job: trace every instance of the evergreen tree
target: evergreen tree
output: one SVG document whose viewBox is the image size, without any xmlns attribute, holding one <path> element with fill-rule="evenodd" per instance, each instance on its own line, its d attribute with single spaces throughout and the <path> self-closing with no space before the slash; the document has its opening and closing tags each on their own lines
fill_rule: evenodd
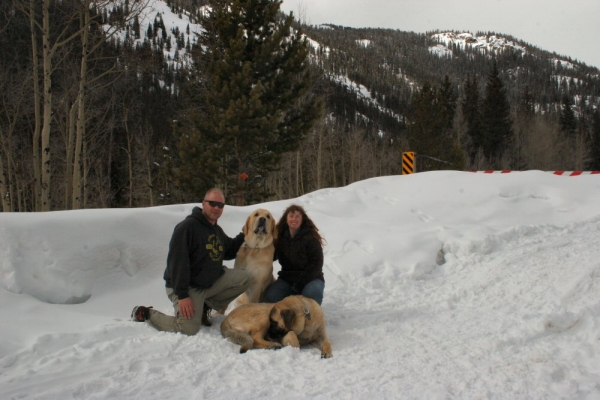
<svg viewBox="0 0 600 400">
<path fill-rule="evenodd" d="M 152 24 L 148 24 L 148 26 L 146 34 L 148 40 L 151 40 L 154 36 L 153 30 L 152 28 Z"/>
<path fill-rule="evenodd" d="M 589 165 L 590 170 L 600 171 L 600 112 L 597 108 L 592 115 L 592 138 L 590 155 L 591 159 Z"/>
<path fill-rule="evenodd" d="M 445 122 L 443 116 L 443 110 L 438 101 L 438 91 L 436 87 L 432 87 L 430 83 L 426 81 L 423 85 L 421 89 L 416 91 L 412 100 L 412 119 L 410 127 L 410 140 L 411 148 L 420 155 L 425 156 L 438 157 L 440 153 L 439 144 L 439 138 L 444 129 Z"/>
<path fill-rule="evenodd" d="M 133 26 L 134 38 L 136 39 L 140 39 L 141 35 L 140 28 L 139 19 L 137 15 L 136 15 L 134 20 L 133 22 Z"/>
<path fill-rule="evenodd" d="M 525 150 L 525 142 L 528 135 L 534 128 L 535 104 L 534 99 L 529 90 L 529 86 L 526 85 L 523 90 L 518 102 L 518 106 L 516 112 L 516 116 L 514 138 L 511 157 L 511 168 L 518 170 L 522 170 L 527 168 L 527 156 Z"/>
<path fill-rule="evenodd" d="M 188 153 L 189 173 L 204 172 L 206 163 L 211 166 L 214 177 L 214 183 L 224 188 L 229 198 L 240 204 L 263 200 L 268 194 L 263 184 L 264 178 L 279 166 L 282 154 L 296 150 L 321 113 L 321 103 L 309 94 L 312 83 L 308 62 L 308 43 L 300 31 L 292 29 L 293 15 L 279 19 L 280 0 L 210 0 L 208 13 L 201 20 L 205 30 L 200 38 L 201 49 L 195 58 L 198 69 L 204 71 L 206 86 L 201 97 L 203 109 L 193 132 L 179 146 L 180 153 Z M 190 157 L 193 152 L 198 157 Z"/>
<path fill-rule="evenodd" d="M 465 124 L 466 122 L 467 134 L 470 139 L 470 144 L 468 147 L 468 153 L 472 162 L 474 160 L 479 149 L 483 147 L 483 134 L 481 122 L 481 116 L 479 94 L 478 83 L 476 77 L 471 78 L 469 74 L 465 81 L 464 86 L 463 99 L 461 103 L 461 110 Z"/>
<path fill-rule="evenodd" d="M 512 122 L 510 112 L 510 106 L 498 71 L 496 62 L 494 62 L 486 84 L 486 94 L 482 108 L 482 121 L 484 130 L 483 151 L 488 160 L 497 165 L 498 162 L 511 143 L 513 137 Z"/>
<path fill-rule="evenodd" d="M 445 128 L 448 130 L 452 129 L 455 114 L 457 97 L 453 89 L 448 75 L 445 75 L 444 80 L 439 91 L 439 96 L 441 105 L 443 109 L 443 116 Z"/>
<path fill-rule="evenodd" d="M 534 107 L 534 100 L 532 96 L 529 91 L 529 86 L 526 85 L 523 90 L 522 95 L 520 99 L 518 108 L 517 110 L 517 114 L 520 119 L 527 121 L 529 121 L 533 116 L 535 112 Z"/>
<path fill-rule="evenodd" d="M 421 160 L 419 167 L 421 171 L 453 168 L 462 170 L 464 162 L 458 143 L 454 140 L 451 123 L 453 116 L 449 110 L 455 110 L 455 100 L 449 80 L 445 80 L 441 90 L 426 81 L 421 89 L 414 94 L 412 102 L 412 118 L 410 130 L 410 144 Z"/>
<path fill-rule="evenodd" d="M 571 106 L 571 101 L 568 95 L 565 93 L 562 98 L 562 109 L 560 115 L 560 126 L 561 132 L 568 138 L 574 138 L 577 131 L 577 120 L 574 112 Z"/>
</svg>

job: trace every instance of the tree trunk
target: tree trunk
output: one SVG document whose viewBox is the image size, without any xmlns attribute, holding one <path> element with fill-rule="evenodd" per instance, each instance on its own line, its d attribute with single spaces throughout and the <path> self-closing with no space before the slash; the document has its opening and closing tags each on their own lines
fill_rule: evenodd
<svg viewBox="0 0 600 400">
<path fill-rule="evenodd" d="M 337 181 L 335 164 L 335 160 L 334 153 L 330 147 L 330 151 L 329 152 L 331 156 L 332 176 L 332 187 L 337 187 Z"/>
<path fill-rule="evenodd" d="M 50 48 L 50 31 L 49 10 L 50 0 L 43 0 L 42 11 L 42 21 L 43 25 L 42 29 L 43 57 L 43 115 L 41 135 L 41 178 L 40 187 L 41 191 L 39 211 L 50 211 L 50 196 L 51 174 L 51 167 L 52 157 L 50 144 L 52 107 L 52 52 Z"/>
<path fill-rule="evenodd" d="M 5 212 L 13 211 L 10 208 L 9 195 L 11 194 L 8 187 L 9 185 L 9 179 L 5 171 L 4 166 L 4 162 L 2 152 L 0 152 L 0 195 L 2 206 L 2 211 Z"/>
<path fill-rule="evenodd" d="M 322 153 L 323 133 L 323 129 L 319 129 L 318 132 L 318 143 L 317 154 L 316 177 L 316 188 L 317 190 L 322 188 L 321 178 L 322 174 Z"/>
<path fill-rule="evenodd" d="M 88 198 L 87 194 L 88 188 L 88 175 L 90 168 L 91 170 L 91 165 L 89 161 L 89 157 L 85 156 L 88 154 L 88 142 L 83 140 L 83 148 L 82 152 L 83 156 L 82 158 L 83 162 L 82 175 L 82 181 L 81 185 L 82 189 L 81 195 L 82 203 L 82 208 L 88 208 L 87 200 Z"/>
<path fill-rule="evenodd" d="M 0 204 L 2 204 L 2 211 L 7 212 L 14 211 L 15 207 L 14 200 L 15 193 L 14 189 L 14 185 L 16 181 L 16 175 L 14 167 L 13 150 L 13 135 L 15 131 L 15 125 L 18 118 L 19 118 L 18 111 L 11 116 L 6 108 L 6 120 L 8 124 L 7 131 L 6 131 L 0 127 Z"/>
<path fill-rule="evenodd" d="M 584 132 L 580 132 L 582 133 L 577 134 L 575 140 L 574 152 L 575 154 L 575 170 L 583 170 L 589 159 L 589 146 L 584 136 Z"/>
<path fill-rule="evenodd" d="M 153 186 L 152 167 L 152 163 L 150 159 L 150 155 L 148 154 L 147 153 L 146 160 L 147 175 L 148 181 L 148 188 L 149 192 L 150 202 L 149 206 L 152 207 L 154 206 L 153 197 Z"/>
<path fill-rule="evenodd" d="M 134 169 L 132 157 L 132 138 L 129 133 L 129 129 L 126 129 L 127 133 L 127 148 L 128 170 L 128 182 L 129 196 L 128 205 L 131 209 L 133 206 L 133 195 L 134 185 L 133 187 L 134 180 L 134 176 L 133 169 Z"/>
<path fill-rule="evenodd" d="M 72 185 L 72 193 L 71 210 L 82 209 L 82 172 L 83 164 L 82 160 L 83 138 L 83 133 L 81 127 L 79 126 L 80 122 L 78 114 L 75 132 L 75 141 L 73 150 Z M 81 94 L 79 94 L 76 101 L 78 111 Z"/>
<path fill-rule="evenodd" d="M 75 142 L 75 117 L 77 109 L 77 101 L 71 105 L 68 116 L 68 136 L 66 148 L 66 161 L 65 184 L 65 202 L 64 206 L 65 210 L 72 209 L 73 193 L 74 186 L 73 185 L 74 156 Z"/>
<path fill-rule="evenodd" d="M 76 135 L 74 155 L 73 180 L 73 195 L 72 209 L 82 209 L 83 195 L 82 161 L 84 156 L 83 151 L 83 142 L 85 138 L 86 116 L 85 111 L 86 86 L 87 82 L 87 72 L 88 54 L 89 38 L 90 12 L 88 6 L 82 12 L 80 18 L 81 40 L 82 48 L 80 66 L 79 88 L 77 98 L 77 112 Z"/>
<path fill-rule="evenodd" d="M 34 183 L 33 192 L 35 205 L 34 210 L 38 211 L 41 210 L 41 166 L 40 151 L 41 129 L 40 91 L 39 84 L 39 71 L 38 54 L 35 18 L 35 0 L 30 0 L 29 7 L 29 13 L 31 34 L 32 46 L 32 67 L 33 96 L 34 116 L 34 126 L 32 147 Z"/>
<path fill-rule="evenodd" d="M 296 164 L 295 185 L 295 192 L 294 197 L 298 197 L 300 194 L 300 151 L 296 152 Z"/>
</svg>

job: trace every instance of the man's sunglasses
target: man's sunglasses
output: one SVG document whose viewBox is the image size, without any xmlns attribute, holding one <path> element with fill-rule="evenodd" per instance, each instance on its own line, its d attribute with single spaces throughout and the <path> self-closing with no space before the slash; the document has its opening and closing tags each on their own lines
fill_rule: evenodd
<svg viewBox="0 0 600 400">
<path fill-rule="evenodd" d="M 223 209 L 225 205 L 225 203 L 220 202 L 216 201 L 202 200 L 207 203 L 212 207 L 217 207 L 221 209 Z"/>
</svg>

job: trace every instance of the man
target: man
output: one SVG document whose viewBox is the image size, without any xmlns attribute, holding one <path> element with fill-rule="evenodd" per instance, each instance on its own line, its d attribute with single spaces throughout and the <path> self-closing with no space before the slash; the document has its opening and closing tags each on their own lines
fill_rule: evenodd
<svg viewBox="0 0 600 400">
<path fill-rule="evenodd" d="M 245 239 L 242 232 L 232 239 L 227 236 L 217 222 L 223 212 L 225 200 L 223 192 L 219 189 L 213 188 L 207 192 L 202 202 L 203 208 L 194 207 L 191 214 L 175 227 L 169 246 L 167 265 L 164 276 L 167 295 L 174 305 L 175 316 L 166 315 L 149 307 L 137 306 L 132 310 L 132 319 L 139 322 L 148 321 L 159 331 L 179 332 L 189 335 L 195 335 L 202 325 L 210 326 L 208 315 L 211 309 L 222 309 L 247 289 L 251 282 L 251 276 L 245 271 L 227 268 L 222 265 L 223 260 L 233 259 Z"/>
</svg>

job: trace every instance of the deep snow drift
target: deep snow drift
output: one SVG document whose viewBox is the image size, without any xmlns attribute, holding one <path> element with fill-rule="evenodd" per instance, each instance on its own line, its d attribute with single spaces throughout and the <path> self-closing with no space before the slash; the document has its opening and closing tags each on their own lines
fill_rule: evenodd
<svg viewBox="0 0 600 400">
<path fill-rule="evenodd" d="M 335 357 L 321 360 L 317 348 L 250 351 L 240 356 L 237 346 L 220 337 L 218 315 L 194 337 L 158 332 L 148 325 L 128 320 L 132 307 L 141 303 L 171 314 L 172 308 L 165 294 L 162 276 L 172 228 L 190 212 L 193 204 L 138 209 L 96 210 L 0 215 L 0 399 L 276 399 L 381 399 L 414 398 L 441 399 L 600 398 L 600 175 L 565 177 L 538 171 L 493 175 L 446 171 L 370 179 L 342 188 L 324 189 L 295 199 L 243 207 L 227 206 L 219 223 L 231 237 L 240 231 L 247 215 L 256 208 L 268 208 L 277 219 L 291 202 L 303 205 L 328 242 L 325 248 L 325 296 L 323 307 Z"/>
</svg>

